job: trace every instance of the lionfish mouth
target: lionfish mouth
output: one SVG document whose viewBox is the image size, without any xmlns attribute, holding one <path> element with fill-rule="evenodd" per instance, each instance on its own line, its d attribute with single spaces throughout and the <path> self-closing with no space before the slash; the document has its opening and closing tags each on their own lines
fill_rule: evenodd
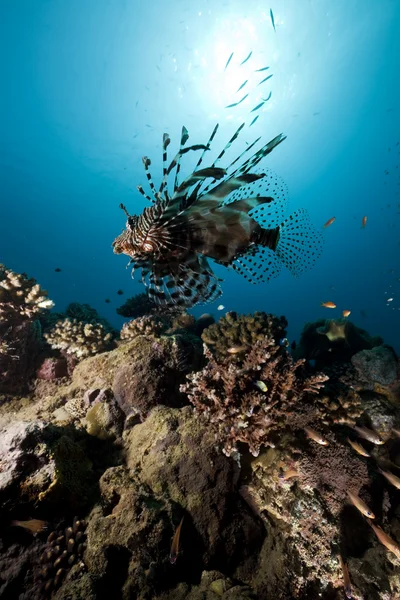
<svg viewBox="0 0 400 600">
<path fill-rule="evenodd" d="M 167 133 L 163 137 L 163 175 L 160 187 L 156 190 L 149 169 L 151 162 L 147 156 L 142 159 L 152 196 L 147 195 L 140 184 L 136 189 L 153 204 L 138 216 L 130 215 L 124 206 L 120 205 L 128 218 L 126 230 L 113 241 L 114 254 L 126 254 L 134 268 L 142 268 L 142 283 L 147 287 L 150 300 L 165 307 L 176 306 L 186 308 L 216 300 L 222 293 L 220 282 L 208 262 L 210 258 L 225 266 L 230 266 L 251 283 L 265 282 L 278 275 L 283 265 L 295 276 L 312 266 L 321 252 L 322 236 L 309 222 L 307 211 L 300 208 L 287 217 L 286 210 L 286 185 L 267 168 L 253 170 L 264 158 L 286 138 L 282 133 L 250 155 L 250 151 L 260 138 L 251 144 L 224 169 L 217 165 L 242 131 L 244 123 L 237 130 L 211 165 L 201 169 L 204 156 L 209 150 L 219 126 L 215 127 L 206 145 L 185 146 L 190 134 L 183 126 L 179 151 L 168 167 L 166 150 L 171 141 Z M 182 156 L 191 151 L 202 152 L 193 172 L 179 184 L 179 178 Z M 170 174 L 175 171 L 172 194 L 168 189 Z"/>
</svg>

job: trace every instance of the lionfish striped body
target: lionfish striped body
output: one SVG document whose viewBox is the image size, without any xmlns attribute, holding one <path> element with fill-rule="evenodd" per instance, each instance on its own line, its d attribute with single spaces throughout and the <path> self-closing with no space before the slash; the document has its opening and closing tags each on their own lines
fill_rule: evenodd
<svg viewBox="0 0 400 600">
<path fill-rule="evenodd" d="M 207 144 L 185 147 L 188 137 L 187 129 L 183 127 L 179 152 L 167 168 L 167 148 L 171 140 L 166 133 L 163 138 L 163 177 L 159 190 L 156 190 L 149 171 L 150 160 L 144 156 L 143 162 L 153 198 L 146 194 L 141 186 L 137 188 L 152 204 L 140 216 L 130 215 L 124 206 L 120 205 L 127 217 L 126 229 L 113 242 L 114 253 L 129 255 L 134 272 L 136 268 L 142 268 L 142 281 L 148 289 L 149 298 L 157 304 L 168 307 L 180 306 L 188 308 L 196 304 L 215 301 L 222 293 L 218 280 L 208 261 L 209 257 L 225 267 L 232 267 L 254 284 L 277 276 L 283 264 L 295 275 L 311 266 L 319 254 L 322 237 L 310 224 L 306 211 L 302 208 L 285 219 L 286 194 L 284 184 L 271 172 L 256 167 L 285 137 L 280 134 L 244 161 L 244 157 L 260 139 L 256 140 L 225 169 L 216 165 L 244 128 L 242 124 L 211 166 L 207 168 L 199 168 L 218 129 L 216 125 Z M 194 172 L 179 185 L 178 180 L 182 156 L 190 151 L 202 151 Z M 175 177 L 172 195 L 168 191 L 168 178 L 175 169 Z"/>
</svg>

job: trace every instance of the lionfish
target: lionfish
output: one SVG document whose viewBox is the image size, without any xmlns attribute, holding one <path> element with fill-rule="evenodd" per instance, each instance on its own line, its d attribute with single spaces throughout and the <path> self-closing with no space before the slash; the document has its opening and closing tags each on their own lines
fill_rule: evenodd
<svg viewBox="0 0 400 600">
<path fill-rule="evenodd" d="M 298 209 L 285 219 L 286 191 L 284 183 L 268 169 L 256 166 L 287 137 L 280 134 L 249 156 L 251 150 L 261 138 L 256 139 L 226 168 L 217 166 L 244 127 L 243 122 L 210 167 L 200 168 L 218 129 L 216 125 L 207 143 L 187 146 L 188 130 L 183 126 L 179 151 L 167 167 L 167 149 L 171 141 L 168 134 L 163 134 L 163 178 L 157 192 L 149 169 L 151 162 L 147 156 L 142 159 L 152 196 L 147 195 L 140 184 L 136 189 L 153 204 L 138 215 L 129 214 L 124 204 L 119 205 L 127 217 L 126 228 L 113 242 L 114 253 L 129 255 L 133 278 L 135 269 L 141 268 L 142 283 L 147 287 L 150 301 L 167 308 L 181 307 L 188 308 L 200 303 L 213 302 L 223 293 L 219 284 L 222 280 L 215 275 L 208 261 L 212 259 L 217 263 L 234 269 L 252 283 L 264 282 L 278 275 L 283 264 L 292 274 L 297 275 L 312 265 L 320 254 L 322 236 L 310 223 L 306 209 Z M 189 152 L 202 152 L 193 172 L 182 183 L 178 182 L 182 157 Z M 175 170 L 173 193 L 168 192 L 169 176 Z"/>
</svg>

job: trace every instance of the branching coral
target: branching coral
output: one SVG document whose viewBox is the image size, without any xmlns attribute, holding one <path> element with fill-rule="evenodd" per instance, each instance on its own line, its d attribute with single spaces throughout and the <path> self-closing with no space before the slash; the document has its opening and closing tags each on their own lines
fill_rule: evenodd
<svg viewBox="0 0 400 600">
<path fill-rule="evenodd" d="M 284 317 L 278 318 L 272 315 L 261 312 L 257 312 L 247 315 L 239 315 L 235 312 L 229 312 L 216 323 L 204 330 L 201 337 L 206 344 L 211 347 L 211 351 L 217 360 L 224 360 L 229 352 L 231 348 L 241 347 L 245 350 L 251 348 L 257 341 L 262 340 L 267 336 L 276 341 L 285 336 L 286 332 L 287 322 Z M 234 362 L 238 362 L 240 359 L 236 354 L 232 353 L 229 358 Z"/>
<path fill-rule="evenodd" d="M 116 312 L 120 315 L 124 317 L 131 318 L 136 318 L 152 312 L 155 306 L 149 299 L 147 293 L 142 293 L 134 296 L 126 300 L 126 301 L 123 305 L 116 309 Z"/>
<path fill-rule="evenodd" d="M 147 315 L 132 320 L 124 324 L 121 330 L 120 337 L 124 340 L 128 340 L 133 339 L 139 335 L 150 336 L 148 335 L 159 336 L 167 329 L 169 322 L 165 319 L 156 315 Z"/>
<path fill-rule="evenodd" d="M 34 278 L 29 278 L 24 274 L 18 274 L 0 264 L 0 319 L 11 322 L 15 321 L 30 320 L 37 317 L 44 309 L 52 308 L 54 304 L 47 296 L 47 291 L 41 289 Z"/>
<path fill-rule="evenodd" d="M 111 347 L 113 342 L 113 334 L 109 331 L 100 323 L 95 324 L 82 322 L 75 319 L 65 319 L 57 322 L 49 332 L 43 335 L 52 348 L 62 350 L 79 358 L 83 358 L 92 355 L 105 351 Z"/>
<path fill-rule="evenodd" d="M 108 331 L 113 331 L 112 327 L 108 321 L 100 316 L 98 312 L 88 304 L 84 304 L 73 302 L 68 305 L 66 309 L 66 316 L 70 319 L 74 319 L 86 323 L 90 323 L 95 325 L 100 324 Z"/>
<path fill-rule="evenodd" d="M 301 375 L 302 360 L 294 362 L 288 353 L 274 342 L 273 338 L 265 336 L 254 343 L 250 351 L 241 363 L 233 363 L 226 359 L 218 362 L 206 346 L 204 350 L 208 363 L 202 371 L 187 376 L 189 383 L 182 385 L 180 390 L 186 393 L 198 412 L 204 414 L 208 420 L 216 429 L 216 437 L 226 455 L 233 456 L 238 454 L 238 441 L 248 445 L 251 453 L 257 457 L 262 445 L 273 445 L 274 434 L 292 424 L 292 417 L 297 405 L 307 392 L 314 394 L 321 388 L 328 377 L 322 374 L 306 377 Z"/>
</svg>

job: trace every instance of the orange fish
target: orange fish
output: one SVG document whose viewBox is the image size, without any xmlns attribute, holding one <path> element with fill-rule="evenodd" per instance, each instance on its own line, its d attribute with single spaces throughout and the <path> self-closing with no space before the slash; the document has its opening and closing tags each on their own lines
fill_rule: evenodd
<svg viewBox="0 0 400 600">
<path fill-rule="evenodd" d="M 47 529 L 48 523 L 45 521 L 37 519 L 30 519 L 32 520 L 24 521 L 14 520 L 9 524 L 12 526 L 16 526 L 21 527 L 33 534 L 39 533 Z"/>
<path fill-rule="evenodd" d="M 305 431 L 308 438 L 311 439 L 317 443 L 324 446 L 328 445 L 328 442 L 317 432 L 311 428 L 309 427 L 304 427 L 304 431 Z"/>
<path fill-rule="evenodd" d="M 363 216 L 362 221 L 362 227 L 363 229 L 366 225 L 367 221 L 367 216 Z"/>
<path fill-rule="evenodd" d="M 375 517 L 374 513 L 371 511 L 364 501 L 355 494 L 352 493 L 348 491 L 348 495 L 350 499 L 353 504 L 362 514 L 370 519 L 374 519 Z"/>
<path fill-rule="evenodd" d="M 244 345 L 239 345 L 241 346 L 233 346 L 229 348 L 228 348 L 227 352 L 230 354 L 236 354 L 241 353 L 247 350 L 248 346 Z"/>
<path fill-rule="evenodd" d="M 384 477 L 395 487 L 400 490 L 400 478 L 388 471 L 385 471 L 379 468 L 379 470 Z"/>
<path fill-rule="evenodd" d="M 351 312 L 350 310 L 343 310 L 342 314 L 344 318 L 346 318 L 350 316 Z"/>
<path fill-rule="evenodd" d="M 169 560 L 170 559 L 170 564 L 175 564 L 178 557 L 179 551 L 179 546 L 180 534 L 182 525 L 184 518 L 183 516 L 176 530 L 172 541 Z"/>
<path fill-rule="evenodd" d="M 323 307 L 332 309 L 336 308 L 336 304 L 330 301 L 326 301 L 328 302 L 322 302 L 321 305 Z"/>
<path fill-rule="evenodd" d="M 279 477 L 281 481 L 286 481 L 294 477 L 300 477 L 301 475 L 301 473 L 295 470 L 293 470 L 289 469 L 289 470 L 281 474 Z"/>
<path fill-rule="evenodd" d="M 374 531 L 379 541 L 389 550 L 395 554 L 397 558 L 400 558 L 400 548 L 398 544 L 378 526 L 376 526 L 370 521 L 368 521 L 370 525 Z"/>
<path fill-rule="evenodd" d="M 343 575 L 344 590 L 347 599 L 350 600 L 352 599 L 351 584 L 348 568 L 341 555 L 339 555 L 339 561 L 342 569 Z"/>
<path fill-rule="evenodd" d="M 376 445 L 380 445 L 384 444 L 384 442 L 376 432 L 365 427 L 361 427 L 355 426 L 352 428 L 357 432 L 359 436 Z"/>
<path fill-rule="evenodd" d="M 362 445 L 357 442 L 353 441 L 348 438 L 347 439 L 348 442 L 355 451 L 362 456 L 366 457 L 370 457 L 370 455 L 362 446 Z"/>
<path fill-rule="evenodd" d="M 336 219 L 336 217 L 333 217 L 331 218 L 325 223 L 323 227 L 326 228 L 330 226 Z"/>
</svg>

